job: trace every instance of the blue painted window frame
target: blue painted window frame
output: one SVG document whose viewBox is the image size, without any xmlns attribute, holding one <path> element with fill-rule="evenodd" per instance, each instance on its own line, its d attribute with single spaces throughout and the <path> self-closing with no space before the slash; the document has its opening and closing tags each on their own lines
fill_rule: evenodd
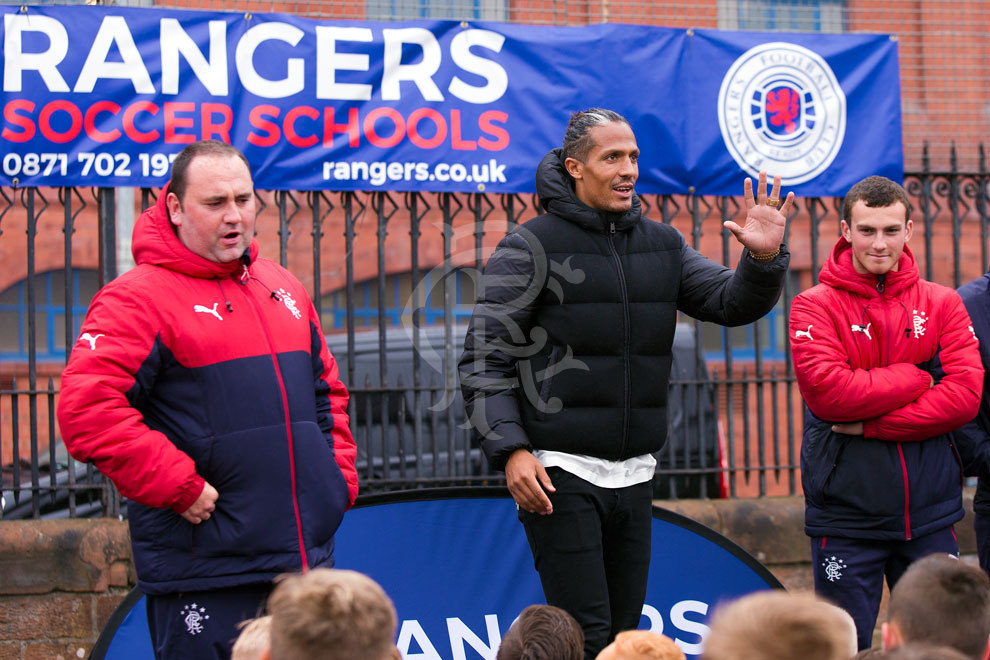
<svg viewBox="0 0 990 660">
<path fill-rule="evenodd" d="M 732 9 L 735 14 L 736 24 L 734 29 L 753 31 L 775 30 L 805 32 L 827 32 L 832 33 L 845 31 L 844 10 L 846 6 L 846 0 L 736 0 Z M 826 17 L 826 11 L 838 9 L 840 18 L 837 26 L 834 17 Z"/>
<path fill-rule="evenodd" d="M 353 315 L 355 328 L 376 327 L 380 308 L 372 295 L 378 286 L 378 278 L 356 283 Z M 423 282 L 416 288 L 426 293 L 420 315 L 420 323 L 424 325 L 435 325 L 444 322 L 445 313 L 442 289 L 433 285 L 434 270 L 423 275 Z M 384 307 L 386 325 L 395 327 L 401 325 L 403 316 L 408 313 L 401 292 L 402 279 L 408 272 L 386 276 L 385 288 L 388 299 Z M 466 323 L 471 317 L 475 301 L 472 293 L 465 294 L 463 269 L 454 269 L 450 278 L 454 283 L 453 323 Z M 332 327 L 336 330 L 344 330 L 347 326 L 346 290 L 341 289 L 330 294 L 330 306 L 323 309 L 333 315 Z M 468 292 L 474 292 L 472 286 Z"/>
<path fill-rule="evenodd" d="M 36 297 L 36 324 L 45 328 L 44 341 L 36 346 L 36 359 L 40 361 L 64 361 L 66 357 L 65 347 L 58 348 L 58 342 L 64 338 L 64 328 L 56 319 L 65 313 L 64 303 L 54 303 L 54 292 L 53 275 L 64 273 L 61 269 L 35 274 Z M 27 296 L 27 279 L 12 284 L 3 294 L 9 293 L 11 289 L 16 290 L 17 303 L 0 303 L 0 312 L 14 312 L 17 317 L 17 351 L 0 350 L 0 361 L 9 362 L 28 361 L 27 317 L 28 313 Z M 80 299 L 80 273 L 96 273 L 90 270 L 74 269 L 72 273 L 73 303 L 71 315 L 73 320 L 73 337 L 77 336 L 92 298 Z"/>
</svg>

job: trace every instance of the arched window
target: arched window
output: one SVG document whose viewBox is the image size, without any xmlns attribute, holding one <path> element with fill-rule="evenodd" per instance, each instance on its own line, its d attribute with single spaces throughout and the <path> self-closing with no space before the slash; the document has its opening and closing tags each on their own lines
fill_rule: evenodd
<svg viewBox="0 0 990 660">
<path fill-rule="evenodd" d="M 34 328 L 34 336 L 37 360 L 45 361 L 64 360 L 66 353 L 65 339 L 66 291 L 64 269 L 35 274 L 34 279 L 35 301 L 36 310 Z M 0 361 L 27 361 L 30 344 L 30 328 L 28 310 L 28 282 L 25 278 L 0 293 Z M 71 315 L 73 320 L 71 337 L 75 337 L 78 333 L 90 302 L 98 289 L 98 273 L 94 270 L 75 269 L 71 274 L 70 290 L 72 301 Z"/>
</svg>

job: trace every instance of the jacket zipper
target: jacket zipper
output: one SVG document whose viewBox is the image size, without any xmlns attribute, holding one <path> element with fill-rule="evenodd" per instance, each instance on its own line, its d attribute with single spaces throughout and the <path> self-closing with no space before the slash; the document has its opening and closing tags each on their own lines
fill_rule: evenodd
<svg viewBox="0 0 990 660">
<path fill-rule="evenodd" d="M 887 321 L 884 335 L 885 343 L 880 348 L 881 364 L 889 364 L 889 351 L 896 341 L 891 337 L 896 337 L 897 333 L 892 331 L 895 325 L 892 318 L 890 302 L 884 297 L 885 283 L 885 275 L 880 275 L 878 279 L 876 289 L 880 295 L 883 302 L 883 308 Z M 905 540 L 912 540 L 910 517 L 910 489 L 909 477 L 902 443 L 897 442 L 897 448 L 902 470 L 904 494 L 904 512 Z"/>
<path fill-rule="evenodd" d="M 291 489 L 301 562 L 302 572 L 308 571 L 308 563 L 305 550 L 299 505 L 297 495 L 297 486 L 294 455 L 293 439 L 287 394 L 277 357 L 277 353 L 273 344 L 269 327 L 263 314 L 259 308 L 257 301 L 245 289 L 245 294 L 259 322 L 268 345 L 280 391 L 285 418 L 285 426 L 289 457 Z M 241 283 L 246 287 L 250 278 L 242 277 Z M 247 273 L 247 268 L 245 268 L 245 276 Z"/>
<path fill-rule="evenodd" d="M 620 446 L 619 459 L 624 457 L 627 449 L 629 420 L 631 403 L 630 364 L 629 350 L 630 334 L 630 327 L 629 308 L 626 284 L 620 258 L 614 244 L 614 236 L 616 232 L 614 220 L 610 224 L 607 240 L 610 251 L 616 265 L 619 282 L 623 313 L 623 373 L 624 379 L 622 436 Z"/>
<path fill-rule="evenodd" d="M 820 496 L 823 508 L 828 511 L 828 503 L 825 493 L 829 483 L 836 471 L 838 463 L 848 445 L 847 443 L 843 443 L 833 459 L 833 462 L 828 474 L 823 482 L 820 491 Z"/>
</svg>

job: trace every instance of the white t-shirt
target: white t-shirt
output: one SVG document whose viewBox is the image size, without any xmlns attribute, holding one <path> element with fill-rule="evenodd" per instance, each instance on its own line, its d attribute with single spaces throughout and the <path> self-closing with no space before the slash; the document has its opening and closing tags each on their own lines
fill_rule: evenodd
<svg viewBox="0 0 990 660">
<path fill-rule="evenodd" d="M 657 461 L 653 454 L 646 454 L 619 461 L 614 461 L 595 457 L 548 450 L 534 450 L 533 454 L 544 467 L 558 467 L 601 488 L 621 488 L 649 481 L 653 478 Z"/>
</svg>

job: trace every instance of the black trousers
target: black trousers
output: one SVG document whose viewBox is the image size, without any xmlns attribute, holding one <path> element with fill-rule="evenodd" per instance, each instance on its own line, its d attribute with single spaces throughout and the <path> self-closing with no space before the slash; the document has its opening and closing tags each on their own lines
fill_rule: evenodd
<svg viewBox="0 0 990 660">
<path fill-rule="evenodd" d="M 238 623 L 258 616 L 263 613 L 267 598 L 273 587 L 271 582 L 206 591 L 145 596 L 150 637 L 157 660 L 229 660 L 234 642 L 239 634 Z"/>
<path fill-rule="evenodd" d="M 621 631 L 638 628 L 645 598 L 650 557 L 652 526 L 652 489 L 649 482 L 618 489 L 601 488 L 561 469 L 550 466 L 547 471 L 556 489 L 556 493 L 548 493 L 554 508 L 551 515 L 533 514 L 520 509 L 519 515 L 529 542 L 547 603 L 568 611 L 580 623 L 585 635 L 585 658 L 591 660 Z"/>
<path fill-rule="evenodd" d="M 974 528 L 976 536 L 977 551 L 980 565 L 984 571 L 990 574 L 990 514 L 975 511 L 974 520 Z"/>
</svg>

